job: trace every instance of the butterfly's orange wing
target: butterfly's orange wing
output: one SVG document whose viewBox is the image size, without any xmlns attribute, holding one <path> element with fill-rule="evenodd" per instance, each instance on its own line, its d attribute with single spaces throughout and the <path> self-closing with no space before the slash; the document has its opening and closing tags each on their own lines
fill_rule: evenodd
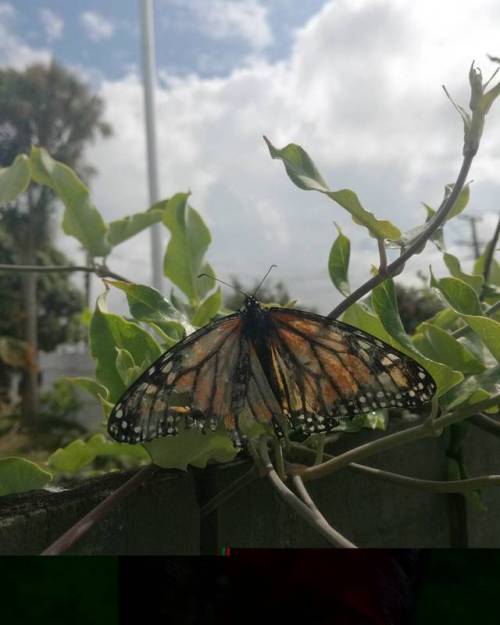
<svg viewBox="0 0 500 625">
<path fill-rule="evenodd" d="M 235 430 L 235 417 L 232 413 L 233 395 L 245 395 L 246 389 L 238 385 L 237 376 L 242 347 L 246 344 L 241 337 L 242 324 L 240 314 L 234 314 L 221 319 L 194 333 L 165 353 L 144 372 L 125 393 L 113 408 L 108 423 L 108 431 L 115 440 L 132 443 L 140 443 L 164 436 L 172 436 L 185 429 L 196 428 L 203 432 L 217 429 L 219 422 L 224 421 L 227 430 Z"/>
<path fill-rule="evenodd" d="M 351 418 L 356 415 L 387 407 L 414 408 L 429 402 L 436 389 L 433 379 L 417 362 L 372 336 L 346 324 L 311 313 L 283 308 L 272 308 L 270 312 L 271 328 L 269 339 L 276 393 L 283 412 L 288 419 L 290 427 L 308 433 L 327 432 L 337 425 L 339 420 Z"/>
</svg>

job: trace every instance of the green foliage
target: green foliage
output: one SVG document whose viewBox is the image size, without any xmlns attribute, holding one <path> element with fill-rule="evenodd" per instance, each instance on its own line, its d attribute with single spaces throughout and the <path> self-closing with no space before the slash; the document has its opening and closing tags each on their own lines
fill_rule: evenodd
<svg viewBox="0 0 500 625">
<path fill-rule="evenodd" d="M 163 217 L 163 222 L 171 234 L 164 259 L 164 275 L 185 294 L 192 305 L 198 305 L 201 299 L 216 284 L 209 278 L 198 278 L 199 274 L 203 272 L 214 275 L 209 265 L 203 262 L 204 256 L 211 241 L 210 232 L 200 216 L 188 203 L 189 193 L 178 193 L 169 199 Z"/>
<path fill-rule="evenodd" d="M 164 200 L 157 203 L 150 207 L 147 211 L 124 217 L 124 218 L 110 222 L 109 225 L 108 240 L 111 245 L 115 246 L 125 241 L 134 236 L 146 228 L 161 221 L 163 216 L 163 212 L 167 205 L 168 201 Z"/>
<path fill-rule="evenodd" d="M 69 273 L 52 272 L 40 274 L 37 281 L 37 288 L 39 305 L 37 315 L 39 347 L 45 351 L 52 351 L 61 343 L 75 342 L 81 340 L 82 332 L 79 317 L 83 309 L 83 294 L 74 286 Z M 12 339 L 23 340 L 25 335 L 25 311 L 22 296 L 22 276 L 17 273 L 0 273 L 0 336 L 11 337 Z M 15 264 L 16 254 L 16 243 L 0 226 L 0 263 Z M 50 247 L 38 252 L 36 256 L 38 265 L 67 265 L 71 264 L 64 254 Z"/>
<path fill-rule="evenodd" d="M 348 271 L 350 256 L 350 241 L 342 232 L 337 224 L 338 235 L 333 244 L 330 253 L 328 261 L 328 268 L 331 280 L 338 290 L 346 297 L 350 294 L 350 288 L 348 278 Z"/>
<path fill-rule="evenodd" d="M 44 470 L 36 464 L 23 458 L 13 457 L 0 458 L 0 496 L 16 493 L 39 489 L 47 485 L 52 477 L 50 473 Z"/>
<path fill-rule="evenodd" d="M 231 461 L 235 458 L 238 452 L 225 432 L 217 432 L 206 434 L 192 430 L 186 430 L 174 438 L 155 439 L 144 445 L 148 451 L 153 462 L 162 468 L 175 468 L 186 470 L 188 465 L 194 466 L 198 468 L 205 468 L 209 461 L 222 463 Z"/>
<path fill-rule="evenodd" d="M 0 205 L 9 203 L 16 199 L 16 197 L 25 191 L 30 181 L 30 171 L 29 160 L 27 156 L 23 154 L 19 154 L 8 168 L 0 168 Z"/>
<path fill-rule="evenodd" d="M 100 214 L 91 201 L 87 187 L 69 167 L 52 159 L 44 149 L 33 147 L 31 153 L 32 175 L 35 182 L 51 188 L 63 202 L 65 206 L 63 221 L 63 229 L 66 234 L 76 237 L 91 256 L 107 256 L 111 250 L 111 246 L 107 239 L 107 232 L 108 228 Z"/>
<path fill-rule="evenodd" d="M 78 396 L 74 387 L 65 379 L 59 379 L 54 382 L 53 388 L 42 395 L 42 413 L 48 417 L 59 419 L 66 419 L 76 414 L 81 407 L 82 403 Z"/>
<path fill-rule="evenodd" d="M 113 248 L 156 222 L 164 225 L 170 234 L 164 257 L 164 273 L 174 287 L 168 299 L 151 287 L 122 280 L 105 279 L 105 289 L 118 288 L 126 297 L 130 315 L 125 317 L 106 310 L 106 293 L 99 295 L 89 326 L 89 346 L 96 363 L 96 379 L 76 378 L 70 381 L 99 399 L 106 415 L 128 386 L 162 353 L 194 330 L 220 315 L 240 307 L 242 296 L 238 291 L 230 295 L 223 306 L 221 288 L 216 288 L 215 273 L 206 258 L 211 241 L 211 234 L 201 215 L 190 205 L 188 193 L 178 193 L 140 213 L 107 223 L 92 202 L 87 188 L 74 171 L 41 148 L 32 148 L 29 157 L 18 159 L 9 170 L 0 171 L 0 199 L 11 201 L 27 187 L 26 170 L 35 182 L 61 199 L 65 206 L 63 230 L 80 242 L 92 258 L 112 255 Z M 436 380 L 440 410 L 449 412 L 473 405 L 496 392 L 500 354 L 500 322 L 489 308 L 500 301 L 500 267 L 492 255 L 498 243 L 492 240 L 469 274 L 461 265 L 459 259 L 447 251 L 442 226 L 433 235 L 433 241 L 442 254 L 449 275 L 438 279 L 431 274 L 430 288 L 414 289 L 395 285 L 392 279 L 386 279 L 373 289 L 370 296 L 351 305 L 343 315 L 343 321 L 368 332 L 421 363 Z M 202 468 L 212 462 L 226 462 L 234 458 L 237 452 L 222 426 L 217 432 L 205 435 L 193 430 L 182 431 L 177 437 L 156 439 L 142 446 L 114 443 L 99 432 L 87 440 L 79 439 L 56 451 L 50 458 L 49 465 L 54 472 L 74 474 L 83 469 L 87 470 L 100 458 L 130 458 L 138 462 L 151 460 L 163 467 L 185 468 L 190 465 Z M 331 191 L 308 154 L 299 146 L 292 143 L 278 150 L 266 139 L 272 158 L 281 160 L 290 179 L 299 189 L 320 191 L 348 211 L 354 223 L 366 228 L 373 238 L 405 249 L 435 224 L 438 212 L 426 205 L 426 220 L 415 229 L 403 234 L 389 221 L 379 220 L 362 206 L 356 194 L 348 189 Z M 338 228 L 325 268 L 335 288 L 346 297 L 350 293 L 349 270 L 351 247 L 349 238 Z M 485 93 L 473 71 L 471 75 L 476 102 L 472 115 L 463 114 L 466 133 L 466 150 L 473 150 L 481 131 L 485 115 L 499 89 Z M 338 430 L 352 433 L 362 428 L 383 429 L 387 424 L 388 411 L 379 411 L 344 422 Z M 290 306 L 290 296 L 282 282 L 274 286 L 268 281 L 259 290 L 259 300 Z M 456 217 L 467 208 L 471 189 L 464 186 L 446 219 Z M 453 458 L 462 476 L 466 474 L 463 459 L 455 448 Z M 454 186 L 446 185 L 444 202 L 448 201 Z M 11 353 L 8 346 L 0 341 L 0 353 Z M 258 423 L 250 435 L 261 433 L 264 428 Z M 233 278 L 234 287 L 242 290 L 240 282 Z"/>
<path fill-rule="evenodd" d="M 89 331 L 91 355 L 96 359 L 96 380 L 109 391 L 109 401 L 116 402 L 125 390 L 126 386 L 117 367 L 117 357 L 116 348 L 127 350 L 133 359 L 134 365 L 138 365 L 140 373 L 148 367 L 161 353 L 161 349 L 151 335 L 138 324 L 129 321 L 115 314 L 107 312 L 104 294 L 98 298 Z"/>
<path fill-rule="evenodd" d="M 268 139 L 264 137 L 272 157 L 282 160 L 287 173 L 294 184 L 304 190 L 314 190 L 325 194 L 340 205 L 350 213 L 354 222 L 367 228 L 370 235 L 375 238 L 397 240 L 401 234 L 398 228 L 388 221 L 377 220 L 373 214 L 363 208 L 356 194 L 348 189 L 332 191 L 322 177 L 308 154 L 298 145 L 290 144 L 281 149 L 275 148 Z"/>
<path fill-rule="evenodd" d="M 87 441 L 80 439 L 76 439 L 64 448 L 60 448 L 51 455 L 48 461 L 49 467 L 55 472 L 69 474 L 73 474 L 92 464 L 97 457 L 128 457 L 140 461 L 147 461 L 149 457 L 143 446 L 132 445 L 111 441 L 101 434 L 96 434 Z"/>
</svg>

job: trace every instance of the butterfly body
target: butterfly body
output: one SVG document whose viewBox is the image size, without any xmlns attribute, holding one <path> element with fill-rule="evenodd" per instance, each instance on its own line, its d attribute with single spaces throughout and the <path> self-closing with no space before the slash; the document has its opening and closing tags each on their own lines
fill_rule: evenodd
<svg viewBox="0 0 500 625">
<path fill-rule="evenodd" d="M 240 420 L 243 413 L 253 421 L 272 427 L 278 438 L 292 434 L 306 435 L 331 431 L 343 420 L 381 408 L 396 407 L 417 407 L 428 402 L 437 388 L 431 376 L 415 361 L 374 337 L 356 328 L 316 314 L 293 309 L 263 306 L 255 297 L 247 297 L 241 310 L 211 323 L 192 334 L 166 352 L 135 381 L 111 411 L 108 427 L 110 435 L 118 441 L 140 443 L 158 437 L 175 435 L 185 429 L 197 429 L 203 432 L 213 431 L 223 425 L 237 445 L 241 443 Z"/>
</svg>

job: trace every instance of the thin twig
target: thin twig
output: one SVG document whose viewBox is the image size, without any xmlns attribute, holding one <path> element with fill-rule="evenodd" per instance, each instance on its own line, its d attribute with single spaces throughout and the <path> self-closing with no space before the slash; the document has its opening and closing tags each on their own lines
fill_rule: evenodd
<svg viewBox="0 0 500 625">
<path fill-rule="evenodd" d="M 378 238 L 377 240 L 380 260 L 379 265 L 379 274 L 384 275 L 382 276 L 387 276 L 387 257 L 385 245 L 383 238 Z"/>
<path fill-rule="evenodd" d="M 435 493 L 459 493 L 486 487 L 495 486 L 500 486 L 500 475 L 490 475 L 453 481 L 443 480 L 429 480 L 411 477 L 396 473 L 387 471 L 370 466 L 353 462 L 347 466 L 347 470 L 360 473 L 379 480 L 395 484 L 399 486 Z M 299 443 L 293 443 L 292 447 L 306 453 L 312 458 L 315 451 Z M 330 459 L 335 457 L 329 454 L 325 454 L 325 458 Z M 294 480 L 296 476 L 292 478 Z"/>
<path fill-rule="evenodd" d="M 498 241 L 500 234 L 500 217 L 499 217 L 495 231 L 492 240 L 487 244 L 485 256 L 483 275 L 484 277 L 484 284 L 483 289 L 487 285 L 489 278 L 493 262 L 494 254 Z"/>
<path fill-rule="evenodd" d="M 316 465 L 305 468 L 297 468 L 295 472 L 299 472 L 304 480 L 317 479 L 324 477 L 345 467 L 355 461 L 363 459 L 402 445 L 424 438 L 438 436 L 443 429 L 454 423 L 460 422 L 479 412 L 500 404 L 500 393 L 489 398 L 458 410 L 450 414 L 439 417 L 432 421 L 427 419 L 421 424 L 367 443 L 354 448 L 320 465 Z M 290 474 L 294 469 L 289 469 Z"/>
<path fill-rule="evenodd" d="M 16 273 L 30 273 L 28 272 L 39 273 L 68 272 L 80 272 L 93 273 L 102 278 L 111 278 L 126 282 L 130 282 L 128 279 L 110 270 L 105 265 L 85 266 L 62 266 L 52 265 L 20 265 L 0 264 L 0 271 Z"/>
<path fill-rule="evenodd" d="M 261 461 L 266 469 L 266 476 L 279 496 L 289 505 L 305 520 L 311 525 L 331 544 L 338 547 L 343 547 L 339 540 L 339 533 L 328 524 L 322 515 L 313 510 L 296 496 L 284 483 L 279 477 L 270 459 L 267 447 L 267 436 L 261 436 L 258 445 L 258 450 Z M 342 537 L 343 541 L 347 540 Z"/>
<path fill-rule="evenodd" d="M 305 486 L 299 475 L 295 475 L 292 479 L 296 490 L 302 500 L 318 517 L 322 519 L 325 524 L 331 527 L 315 504 Z M 345 548 L 357 548 L 355 544 L 350 541 L 333 528 L 331 528 L 336 536 L 338 546 Z"/>
<path fill-rule="evenodd" d="M 471 417 L 470 422 L 475 426 L 480 429 L 496 436 L 500 436 L 500 422 L 488 415 L 480 414 Z"/>
<path fill-rule="evenodd" d="M 494 486 L 500 486 L 500 475 L 492 475 L 482 476 L 460 480 L 455 480 L 445 481 L 420 479 L 382 470 L 372 467 L 355 463 L 350 463 L 349 469 L 374 477 L 393 484 L 418 490 L 423 490 L 434 493 L 460 493 L 485 487 Z"/>
<path fill-rule="evenodd" d="M 238 492 L 256 480 L 260 477 L 256 466 L 252 466 L 250 470 L 234 481 L 207 502 L 200 510 L 200 516 L 205 517 L 225 502 Z"/>
<path fill-rule="evenodd" d="M 330 318 L 337 318 L 353 304 L 371 291 L 379 284 L 389 277 L 393 277 L 402 271 L 407 261 L 415 254 L 420 253 L 434 232 L 443 224 L 456 201 L 466 181 L 474 156 L 473 154 L 468 153 L 464 157 L 457 179 L 449 196 L 445 199 L 428 226 L 400 256 L 388 265 L 384 274 L 380 273 L 372 277 L 347 297 L 327 315 Z"/>
<path fill-rule="evenodd" d="M 107 497 L 42 552 L 41 555 L 46 556 L 60 555 L 65 553 L 75 544 L 91 529 L 101 520 L 116 508 L 118 504 L 130 495 L 159 469 L 155 464 L 149 464 L 138 472 Z"/>
</svg>

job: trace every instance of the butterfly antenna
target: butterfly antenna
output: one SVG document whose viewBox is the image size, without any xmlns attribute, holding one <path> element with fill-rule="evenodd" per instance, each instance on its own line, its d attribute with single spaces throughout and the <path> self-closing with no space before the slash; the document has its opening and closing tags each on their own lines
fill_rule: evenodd
<svg viewBox="0 0 500 625">
<path fill-rule="evenodd" d="M 207 277 L 213 279 L 213 280 L 231 288 L 237 291 L 238 291 L 246 297 L 249 295 L 234 285 L 230 284 L 219 279 L 212 275 L 206 273 L 202 273 L 197 276 L 198 278 Z"/>
<path fill-rule="evenodd" d="M 254 292 L 252 296 L 255 297 L 262 286 L 264 282 L 272 270 L 272 269 L 277 268 L 277 265 L 273 264 L 272 264 L 258 285 Z"/>
</svg>

